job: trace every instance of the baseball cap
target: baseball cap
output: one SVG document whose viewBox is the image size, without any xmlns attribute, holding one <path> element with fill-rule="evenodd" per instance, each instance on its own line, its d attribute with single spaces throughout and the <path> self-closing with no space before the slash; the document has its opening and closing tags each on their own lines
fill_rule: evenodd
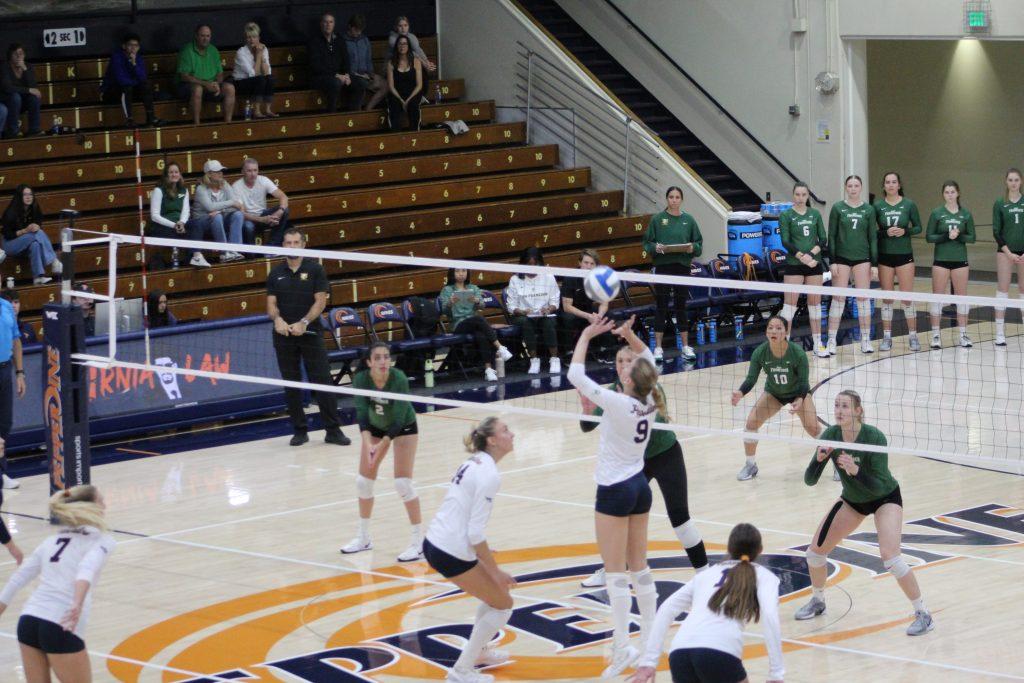
<svg viewBox="0 0 1024 683">
<path fill-rule="evenodd" d="M 218 161 L 216 160 L 208 160 L 204 165 L 203 169 L 204 173 L 211 172 L 215 172 L 228 170 Z"/>
</svg>

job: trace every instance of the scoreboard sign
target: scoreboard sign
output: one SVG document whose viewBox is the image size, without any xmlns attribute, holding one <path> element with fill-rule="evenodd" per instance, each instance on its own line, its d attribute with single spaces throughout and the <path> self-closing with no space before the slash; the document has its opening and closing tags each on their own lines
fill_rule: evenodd
<svg viewBox="0 0 1024 683">
<path fill-rule="evenodd" d="M 86 45 L 86 30 L 83 26 L 82 27 L 68 28 L 46 29 L 43 32 L 43 43 L 46 48 L 56 48 Z"/>
</svg>

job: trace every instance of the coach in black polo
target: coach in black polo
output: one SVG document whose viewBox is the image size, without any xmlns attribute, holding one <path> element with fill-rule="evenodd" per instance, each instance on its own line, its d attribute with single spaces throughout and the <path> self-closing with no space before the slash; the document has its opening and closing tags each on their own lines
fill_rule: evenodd
<svg viewBox="0 0 1024 683">
<path fill-rule="evenodd" d="M 321 334 L 320 316 L 326 306 L 329 290 L 329 284 L 323 267 L 315 261 L 299 257 L 286 259 L 270 271 L 267 281 L 267 312 L 274 325 L 273 342 L 281 375 L 284 380 L 302 381 L 300 363 L 304 364 L 308 382 L 327 385 L 332 383 L 327 355 Z M 335 396 L 330 392 L 314 391 L 326 431 L 325 442 L 340 445 L 350 445 L 350 439 L 341 432 Z M 286 402 L 294 433 L 289 445 L 298 446 L 308 442 L 308 426 L 303 407 L 301 389 L 285 388 Z M 284 233 L 282 246 L 286 248 L 305 248 L 305 240 L 299 228 L 290 228 Z"/>
</svg>

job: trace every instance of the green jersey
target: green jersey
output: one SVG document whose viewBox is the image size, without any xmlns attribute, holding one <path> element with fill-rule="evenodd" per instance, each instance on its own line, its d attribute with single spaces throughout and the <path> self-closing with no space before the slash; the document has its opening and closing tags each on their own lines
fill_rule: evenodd
<svg viewBox="0 0 1024 683">
<path fill-rule="evenodd" d="M 410 401 L 395 400 L 377 397 L 356 396 L 355 401 L 357 421 L 362 432 L 371 426 L 383 431 L 393 438 L 405 427 L 415 422 L 415 412 Z M 358 372 L 353 378 L 352 387 L 358 389 L 375 390 L 399 394 L 410 394 L 410 388 L 407 376 L 398 368 L 390 368 L 387 380 L 382 388 L 377 387 L 368 369 Z"/>
<path fill-rule="evenodd" d="M 658 429 L 654 429 L 649 439 L 645 451 L 644 459 L 650 459 L 666 452 L 677 443 L 677 436 L 673 431 Z M 584 432 L 589 432 L 597 427 L 598 423 L 587 421 L 581 421 L 580 426 Z M 617 380 L 607 387 L 612 391 L 621 392 L 623 385 Z M 655 418 L 656 423 L 668 424 L 668 420 L 658 412 Z M 603 415 L 603 410 L 599 405 L 592 414 L 599 417 Z M 664 395 L 663 389 L 659 383 L 656 389 Z"/>
<path fill-rule="evenodd" d="M 651 219 L 643 241 L 644 248 L 655 266 L 676 263 L 689 266 L 693 259 L 701 255 L 703 239 L 698 225 L 693 216 L 685 212 L 681 212 L 679 216 L 674 216 L 665 211 L 654 215 Z M 657 253 L 656 246 L 659 242 L 664 245 L 677 245 L 689 243 L 693 245 L 693 252 L 676 252 L 661 254 Z"/>
<path fill-rule="evenodd" d="M 928 242 L 935 244 L 934 261 L 963 262 L 968 261 L 966 244 L 974 243 L 976 238 L 974 220 L 970 212 L 961 206 L 956 213 L 948 211 L 944 206 L 936 209 L 931 213 L 927 227 L 926 238 Z M 959 233 L 955 240 L 950 240 L 949 231 L 954 228 L 958 228 Z"/>
<path fill-rule="evenodd" d="M 795 256 L 797 252 L 811 254 L 820 262 L 822 253 L 827 249 L 827 236 L 821 215 L 814 207 L 808 207 L 802 215 L 792 208 L 788 209 L 782 213 L 779 219 L 782 244 L 787 252 L 786 264 L 794 266 L 802 264 Z M 816 246 L 819 250 L 818 255 L 811 253 Z"/>
<path fill-rule="evenodd" d="M 870 261 L 872 265 L 877 265 L 877 226 L 874 208 L 866 202 L 856 207 L 851 207 L 844 200 L 833 204 L 830 214 L 828 230 L 828 244 L 833 262 L 837 257 L 850 261 Z"/>
<path fill-rule="evenodd" d="M 889 255 L 904 255 L 913 253 L 911 237 L 922 232 L 923 227 L 918 208 L 912 200 L 902 198 L 895 204 L 891 204 L 883 198 L 875 202 L 874 207 L 878 228 L 877 237 L 879 253 Z M 905 231 L 901 235 L 894 237 L 889 237 L 888 232 L 892 228 L 899 228 Z"/>
<path fill-rule="evenodd" d="M 803 349 L 791 341 L 787 341 L 787 348 L 782 357 L 775 356 L 770 347 L 770 342 L 766 341 L 756 348 L 751 357 L 747 376 L 739 390 L 743 394 L 748 393 L 754 386 L 762 370 L 766 373 L 765 391 L 776 398 L 789 399 L 805 396 L 809 391 L 809 365 L 807 356 Z"/>
<path fill-rule="evenodd" d="M 856 476 L 851 476 L 844 470 L 837 467 L 842 483 L 842 498 L 853 503 L 867 503 L 883 498 L 891 493 L 898 487 L 898 483 L 889 471 L 887 453 L 881 453 L 848 449 L 837 449 L 825 460 L 819 463 L 815 454 L 805 472 L 804 482 L 810 486 L 815 485 L 829 460 L 836 461 L 841 452 L 847 452 L 853 459 L 859 469 Z M 883 433 L 875 427 L 862 424 L 854 443 L 882 446 L 887 446 L 887 440 Z M 819 436 L 822 440 L 843 441 L 842 428 L 838 425 L 831 425 Z"/>
<path fill-rule="evenodd" d="M 1008 246 L 1013 253 L 1020 254 L 1024 249 L 1024 199 L 1024 195 L 1014 203 L 1006 199 L 997 199 L 993 207 L 993 232 L 997 244 L 997 248 L 1001 250 L 1002 246 Z"/>
</svg>

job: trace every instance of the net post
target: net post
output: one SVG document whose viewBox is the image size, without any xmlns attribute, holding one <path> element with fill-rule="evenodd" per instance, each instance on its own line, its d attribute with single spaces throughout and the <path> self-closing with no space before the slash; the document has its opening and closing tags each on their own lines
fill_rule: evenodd
<svg viewBox="0 0 1024 683">
<path fill-rule="evenodd" d="M 108 245 L 108 295 L 109 299 L 108 332 L 108 353 L 111 361 L 116 358 L 118 312 L 116 296 L 116 274 L 118 239 L 115 235 L 111 235 Z"/>
</svg>

